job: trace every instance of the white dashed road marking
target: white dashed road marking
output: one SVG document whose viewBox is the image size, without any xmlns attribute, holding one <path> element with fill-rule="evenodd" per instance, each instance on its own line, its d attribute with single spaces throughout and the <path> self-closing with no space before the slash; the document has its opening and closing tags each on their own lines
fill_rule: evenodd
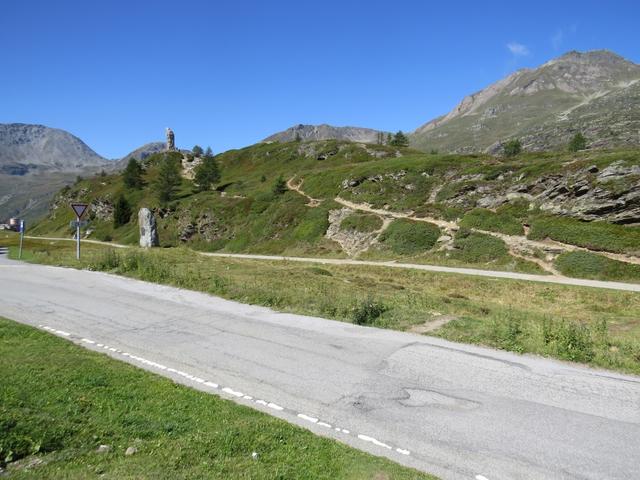
<svg viewBox="0 0 640 480">
<path fill-rule="evenodd" d="M 160 364 L 101 343 L 85 338 L 76 337 L 79 342 L 95 346 L 102 349 L 118 354 L 145 365 L 153 367 L 185 378 L 199 384 L 215 389 L 221 388 L 221 391 L 237 398 L 241 398 L 247 401 L 251 401 L 256 404 L 278 411 L 286 411 L 295 414 L 298 418 L 328 429 L 333 429 L 346 435 L 351 435 L 350 431 L 337 426 L 335 428 L 330 424 L 319 420 L 318 418 L 289 410 L 275 403 L 258 399 L 229 387 L 220 387 L 219 384 L 167 366 Z M 402 455 L 410 455 L 410 451 L 399 447 L 395 449 L 391 446 L 372 437 L 361 434 L 354 434 L 358 439 L 389 450 L 393 450 Z M 47 326 L 43 325 L 39 325 L 39 327 L 49 332 L 65 337 L 73 337 L 70 333 Z M 489 480 L 481 475 L 476 475 L 475 480 Z"/>
</svg>

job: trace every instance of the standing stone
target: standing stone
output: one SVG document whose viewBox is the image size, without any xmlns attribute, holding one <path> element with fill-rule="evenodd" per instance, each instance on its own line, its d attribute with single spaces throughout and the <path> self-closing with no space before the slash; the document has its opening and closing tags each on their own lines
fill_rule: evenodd
<svg viewBox="0 0 640 480">
<path fill-rule="evenodd" d="M 140 240 L 139 242 L 140 246 L 146 248 L 159 246 L 159 243 L 157 229 L 155 218 L 152 212 L 147 208 L 140 208 L 138 215 L 138 220 L 140 232 Z"/>
<path fill-rule="evenodd" d="M 175 137 L 174 133 L 171 129 L 171 128 L 167 127 L 166 130 L 166 150 L 169 151 L 174 151 L 176 150 L 175 145 Z"/>
</svg>

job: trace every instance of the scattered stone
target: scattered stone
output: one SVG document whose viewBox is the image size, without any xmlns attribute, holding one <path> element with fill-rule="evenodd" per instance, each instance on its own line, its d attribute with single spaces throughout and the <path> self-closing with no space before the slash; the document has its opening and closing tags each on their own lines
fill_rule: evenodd
<svg viewBox="0 0 640 480">
<path fill-rule="evenodd" d="M 127 448 L 125 452 L 125 455 L 128 456 L 134 455 L 138 451 L 136 447 L 132 446 L 131 446 Z"/>
<path fill-rule="evenodd" d="M 258 460 L 259 456 L 259 455 L 256 451 L 252 452 L 252 459 L 254 460 Z"/>
<path fill-rule="evenodd" d="M 97 453 L 107 453 L 111 451 L 111 447 L 108 445 L 101 444 L 96 450 Z"/>
<path fill-rule="evenodd" d="M 159 246 L 157 227 L 154 215 L 148 208 L 141 208 L 138 214 L 138 218 L 140 234 L 140 238 L 139 243 L 141 247 L 146 248 L 155 247 Z"/>
</svg>

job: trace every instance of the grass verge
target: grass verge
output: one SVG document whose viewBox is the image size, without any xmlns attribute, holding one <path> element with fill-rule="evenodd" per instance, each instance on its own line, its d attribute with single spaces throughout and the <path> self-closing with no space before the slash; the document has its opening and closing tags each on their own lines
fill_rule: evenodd
<svg viewBox="0 0 640 480">
<path fill-rule="evenodd" d="M 4 359 L 0 384 L 0 466 L 21 459 L 26 460 L 8 466 L 12 478 L 170 478 L 332 479 L 336 478 L 355 479 L 387 478 L 400 479 L 430 479 L 435 478 L 321 437 L 268 415 L 217 397 L 176 384 L 169 380 L 82 348 L 43 332 L 0 318 L 0 358 Z M 102 454 L 95 451 L 99 445 L 109 445 L 110 451 Z M 129 446 L 138 450 L 134 455 L 124 455 Z M 253 451 L 258 453 L 258 459 L 251 458 Z M 18 467 L 27 464 L 35 465 L 30 468 Z"/>
</svg>

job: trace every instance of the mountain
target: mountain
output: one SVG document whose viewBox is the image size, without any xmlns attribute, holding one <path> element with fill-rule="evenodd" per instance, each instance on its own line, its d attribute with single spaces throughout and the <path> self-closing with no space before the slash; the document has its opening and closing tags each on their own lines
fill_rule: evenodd
<svg viewBox="0 0 640 480">
<path fill-rule="evenodd" d="M 13 123 L 14 124 L 0 124 L 0 173 L 11 175 L 23 175 L 30 173 L 45 171 L 74 172 L 89 168 L 100 168 L 110 165 L 109 161 L 96 153 L 81 140 L 73 135 L 63 130 L 51 128 L 41 125 L 37 125 Z"/>
<path fill-rule="evenodd" d="M 78 175 L 84 176 L 94 174 L 104 168 L 108 168 L 114 164 L 99 155 L 78 138 L 66 131 L 38 125 L 11 123 L 13 124 L 0 124 L 0 221 L 12 216 L 23 216 L 28 219 L 33 219 L 44 213 L 53 194 L 63 186 L 73 182 Z"/>
<path fill-rule="evenodd" d="M 156 153 L 163 152 L 166 148 L 166 142 L 152 142 L 144 145 L 136 149 L 115 162 L 114 167 L 116 169 L 121 169 L 125 168 L 130 159 L 134 158 L 135 160 L 141 161 Z"/>
<path fill-rule="evenodd" d="M 284 131 L 274 134 L 263 140 L 263 142 L 286 142 L 298 139 L 305 141 L 310 141 L 327 140 L 331 139 L 365 143 L 379 143 L 379 137 L 382 133 L 386 138 L 386 132 L 381 132 L 373 129 L 356 127 L 337 127 L 325 124 L 317 125 L 308 125 L 298 124 Z"/>
<path fill-rule="evenodd" d="M 583 53 L 572 51 L 535 69 L 522 69 L 478 92 L 464 98 L 452 111 L 421 126 L 410 135 L 412 146 L 424 150 L 438 150 L 458 153 L 483 151 L 494 153 L 500 150 L 500 144 L 508 139 L 519 138 L 525 149 L 536 151 L 566 146 L 570 138 L 579 130 L 588 138 L 591 147 L 611 147 L 640 144 L 640 66 L 610 51 L 602 50 Z"/>
</svg>

